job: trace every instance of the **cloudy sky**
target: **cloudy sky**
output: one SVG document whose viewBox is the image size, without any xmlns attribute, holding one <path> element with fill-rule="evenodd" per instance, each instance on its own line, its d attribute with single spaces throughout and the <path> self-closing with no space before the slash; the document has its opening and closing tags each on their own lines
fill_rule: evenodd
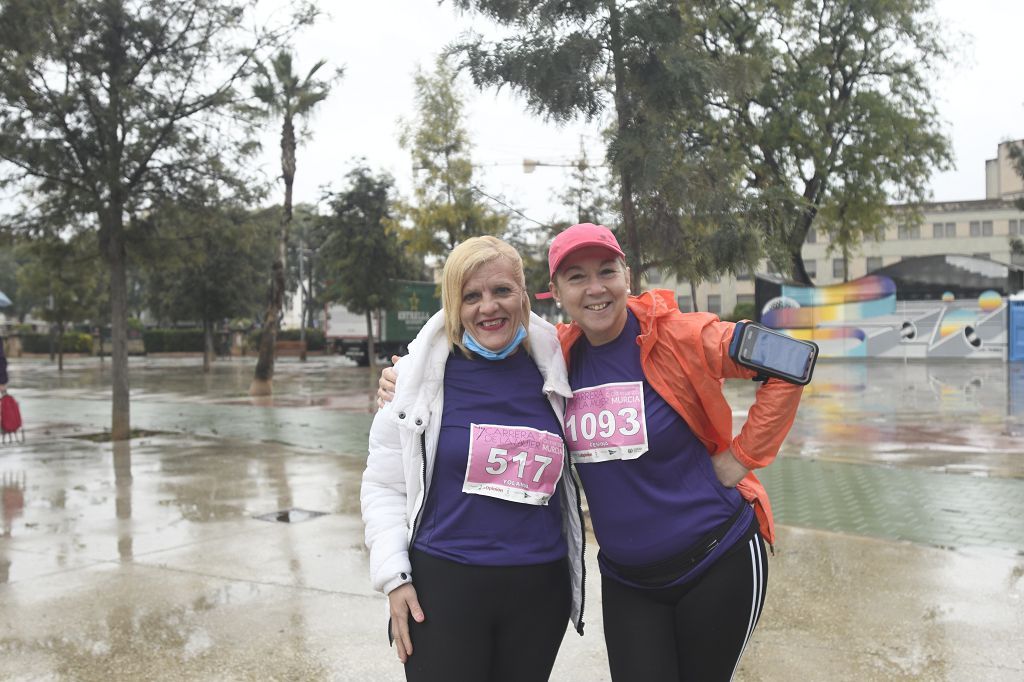
<svg viewBox="0 0 1024 682">
<path fill-rule="evenodd" d="M 299 152 L 295 199 L 314 203 L 327 186 L 340 187 L 355 158 L 362 157 L 373 169 L 391 172 L 403 192 L 411 187 L 412 171 L 408 154 L 397 146 L 399 121 L 414 116 L 412 78 L 417 65 L 429 70 L 439 49 L 470 28 L 487 29 L 482 19 L 458 14 L 447 1 L 439 6 L 435 0 L 334 0 L 321 3 L 332 15 L 299 37 L 299 69 L 308 69 L 319 57 L 346 68 L 345 76 L 310 123 L 310 139 Z M 953 143 L 957 169 L 935 175 L 931 183 L 934 200 L 984 199 L 984 160 L 994 157 L 999 141 L 1024 138 L 1024 49 L 1019 30 L 1024 24 L 1024 0 L 936 0 L 937 12 L 956 51 L 955 61 L 932 85 L 937 105 Z M 523 102 L 507 92 L 480 92 L 467 85 L 467 120 L 474 146 L 473 158 L 481 167 L 480 185 L 491 194 L 501 196 L 535 220 L 546 221 L 553 215 L 552 188 L 564 182 L 569 171 L 554 164 L 526 175 L 521 168 L 524 157 L 551 164 L 565 163 L 576 157 L 582 140 L 592 159 L 601 159 L 600 122 L 559 127 L 527 114 Z M 267 131 L 265 173 L 277 174 L 276 131 Z"/>
</svg>

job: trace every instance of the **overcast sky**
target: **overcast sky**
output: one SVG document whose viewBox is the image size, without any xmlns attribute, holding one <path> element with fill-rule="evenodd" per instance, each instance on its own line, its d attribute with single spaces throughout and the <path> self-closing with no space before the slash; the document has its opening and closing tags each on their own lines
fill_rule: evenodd
<svg viewBox="0 0 1024 682">
<path fill-rule="evenodd" d="M 355 157 L 364 157 L 371 168 L 391 172 L 402 191 L 409 192 L 412 176 L 410 156 L 398 146 L 398 121 L 414 115 L 412 78 L 417 65 L 429 70 L 440 49 L 468 29 L 488 26 L 481 19 L 459 14 L 447 2 L 439 6 L 435 0 L 337 0 L 320 3 L 333 15 L 300 36 L 297 65 L 304 73 L 319 57 L 346 68 L 345 76 L 311 121 L 310 138 L 299 151 L 295 191 L 296 201 L 316 202 L 325 186 L 339 188 Z M 1024 44 L 1020 32 L 1024 22 L 1024 0 L 936 0 L 937 11 L 957 52 L 956 61 L 933 85 L 937 105 L 953 143 L 957 169 L 934 175 L 931 184 L 934 200 L 983 199 L 985 190 L 984 161 L 995 156 L 999 141 L 1024 137 Z M 559 127 L 527 114 L 523 102 L 506 92 L 478 91 L 466 84 L 467 121 L 474 147 L 473 161 L 481 166 L 479 184 L 492 194 L 502 196 L 534 220 L 547 221 L 553 217 L 552 189 L 566 182 L 568 169 L 542 166 L 530 175 L 522 171 L 524 157 L 551 164 L 566 163 L 577 156 L 581 138 L 594 161 L 602 158 L 599 122 Z M 278 174 L 276 129 L 267 133 L 265 173 Z"/>
</svg>

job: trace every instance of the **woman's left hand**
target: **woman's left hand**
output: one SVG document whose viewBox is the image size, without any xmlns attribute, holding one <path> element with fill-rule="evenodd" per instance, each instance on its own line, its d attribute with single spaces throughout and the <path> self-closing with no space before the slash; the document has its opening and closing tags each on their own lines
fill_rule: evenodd
<svg viewBox="0 0 1024 682">
<path fill-rule="evenodd" d="M 750 472 L 736 458 L 730 448 L 710 458 L 711 459 L 716 476 L 722 485 L 729 488 L 733 488 Z"/>
</svg>

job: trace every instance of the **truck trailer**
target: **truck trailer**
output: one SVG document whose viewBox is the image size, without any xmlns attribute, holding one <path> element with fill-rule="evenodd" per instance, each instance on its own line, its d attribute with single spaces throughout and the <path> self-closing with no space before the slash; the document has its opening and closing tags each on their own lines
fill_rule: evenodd
<svg viewBox="0 0 1024 682">
<path fill-rule="evenodd" d="M 388 358 L 393 354 L 404 355 L 407 351 L 408 345 L 431 316 L 440 309 L 439 286 L 432 282 L 398 281 L 399 289 L 394 308 L 371 313 L 377 356 Z M 365 314 L 351 312 L 344 305 L 334 304 L 327 307 L 325 325 L 327 343 L 332 350 L 353 360 L 360 366 L 368 366 L 369 358 Z"/>
</svg>

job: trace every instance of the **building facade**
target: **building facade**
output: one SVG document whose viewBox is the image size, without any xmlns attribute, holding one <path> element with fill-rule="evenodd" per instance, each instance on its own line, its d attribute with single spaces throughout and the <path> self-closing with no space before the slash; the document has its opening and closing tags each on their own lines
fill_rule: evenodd
<svg viewBox="0 0 1024 682">
<path fill-rule="evenodd" d="M 820 229 L 812 229 L 802 249 L 805 266 L 816 285 L 825 286 L 852 280 L 912 256 L 951 254 L 988 258 L 1005 264 L 1024 265 L 1024 256 L 1012 253 L 1011 239 L 1024 239 L 1024 212 L 1015 206 L 1015 200 L 1024 198 L 1024 180 L 1013 169 L 1010 151 L 1014 145 L 1024 146 L 1024 140 L 999 144 L 996 158 L 986 161 L 986 198 L 977 200 L 934 202 L 919 206 L 917 218 L 902 216 L 904 207 L 895 207 L 894 217 L 884 228 L 877 239 L 867 239 L 844 259 L 843 254 L 832 250 L 827 233 Z M 737 277 L 724 275 L 716 281 L 701 283 L 696 292 L 698 309 L 728 316 L 739 303 L 754 304 L 754 278 L 748 274 Z M 681 310 L 694 310 L 689 283 L 670 281 L 661 282 L 656 274 L 648 280 L 648 285 L 675 289 Z M 762 263 L 759 271 L 767 271 L 767 263 Z"/>
</svg>

